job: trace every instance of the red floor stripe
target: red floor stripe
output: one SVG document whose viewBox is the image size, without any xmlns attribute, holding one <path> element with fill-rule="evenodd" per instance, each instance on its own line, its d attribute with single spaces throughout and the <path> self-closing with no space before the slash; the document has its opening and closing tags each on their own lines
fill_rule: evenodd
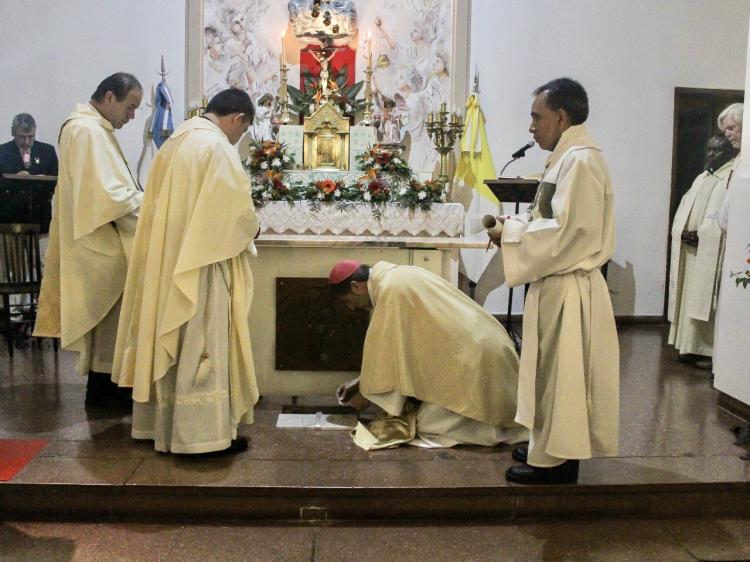
<svg viewBox="0 0 750 562">
<path fill-rule="evenodd" d="M 39 439 L 29 440 L 20 440 L 4 439 L 0 441 L 0 481 L 9 481 L 33 459 L 41 450 L 47 446 L 48 441 Z"/>
</svg>

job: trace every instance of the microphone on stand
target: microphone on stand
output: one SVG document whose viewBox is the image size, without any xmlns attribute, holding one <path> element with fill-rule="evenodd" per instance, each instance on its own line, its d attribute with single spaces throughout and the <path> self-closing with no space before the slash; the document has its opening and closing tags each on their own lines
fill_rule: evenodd
<svg viewBox="0 0 750 562">
<path fill-rule="evenodd" d="M 526 144 L 511 155 L 512 159 L 517 159 L 525 156 L 526 151 L 534 146 L 535 146 L 535 142 L 532 140 L 526 143 Z"/>
<path fill-rule="evenodd" d="M 504 171 L 511 163 L 520 158 L 524 157 L 527 150 L 535 146 L 535 141 L 531 140 L 512 154 L 511 156 L 511 160 L 507 162 L 500 172 L 499 176 L 501 177 Z"/>
</svg>

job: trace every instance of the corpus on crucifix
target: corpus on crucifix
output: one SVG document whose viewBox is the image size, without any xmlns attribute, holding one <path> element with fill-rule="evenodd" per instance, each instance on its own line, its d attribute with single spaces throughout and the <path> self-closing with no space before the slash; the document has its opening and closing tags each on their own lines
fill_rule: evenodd
<svg viewBox="0 0 750 562">
<path fill-rule="evenodd" d="M 319 51 L 310 51 L 312 56 L 316 59 L 321 66 L 319 77 L 318 87 L 323 101 L 327 101 L 332 93 L 329 87 L 330 74 L 329 67 L 330 62 L 336 54 L 336 49 L 324 49 Z"/>
</svg>

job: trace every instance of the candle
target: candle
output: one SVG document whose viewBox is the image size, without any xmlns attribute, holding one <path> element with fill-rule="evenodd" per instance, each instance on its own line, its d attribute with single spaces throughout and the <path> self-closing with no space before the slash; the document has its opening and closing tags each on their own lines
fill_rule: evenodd
<svg viewBox="0 0 750 562">
<path fill-rule="evenodd" d="M 367 54 L 368 64 L 371 64 L 371 42 L 370 33 L 368 30 L 366 38 L 367 48 Z"/>
<path fill-rule="evenodd" d="M 282 32 L 281 37 L 281 52 L 280 59 L 282 68 L 283 67 L 285 63 L 285 48 L 284 44 L 285 32 Z"/>
</svg>

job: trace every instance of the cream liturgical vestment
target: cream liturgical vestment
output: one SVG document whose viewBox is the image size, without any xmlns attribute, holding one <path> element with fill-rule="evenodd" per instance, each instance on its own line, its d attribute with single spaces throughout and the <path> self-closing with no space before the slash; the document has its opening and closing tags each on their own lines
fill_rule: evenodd
<svg viewBox="0 0 750 562">
<path fill-rule="evenodd" d="M 365 341 L 360 379 L 360 391 L 363 396 L 383 409 L 391 416 L 402 416 L 402 420 L 378 419 L 367 429 L 358 425 L 354 441 L 365 448 L 379 448 L 410 441 L 417 435 L 426 446 L 450 446 L 460 443 L 494 445 L 501 441 L 524 441 L 528 432 L 513 421 L 516 405 L 518 360 L 512 341 L 497 320 L 465 294 L 441 277 L 418 267 L 379 262 L 371 268 L 368 289 L 373 310 Z M 412 408 L 407 401 L 408 396 L 423 402 L 419 408 Z M 400 424 L 404 425 L 403 433 L 391 431 Z"/>
<path fill-rule="evenodd" d="M 502 234 L 502 252 L 506 279 L 509 287 L 531 283 L 526 299 L 523 326 L 523 344 L 519 377 L 517 421 L 531 430 L 528 458 L 529 465 L 543 467 L 555 466 L 566 460 L 617 454 L 619 405 L 619 350 L 613 312 L 607 286 L 599 269 L 614 253 L 613 192 L 605 161 L 582 124 L 566 129 L 549 158 L 530 215 L 518 215 L 505 221 Z"/>
<path fill-rule="evenodd" d="M 123 312 L 120 319 L 113 374 L 119 385 L 133 388 L 133 438 L 155 440 L 156 450 L 180 453 L 199 453 L 227 449 L 240 423 L 252 423 L 253 407 L 258 398 L 249 331 L 249 312 L 254 288 L 249 262 L 254 249 L 253 240 L 259 228 L 251 197 L 251 188 L 236 151 L 220 128 L 206 118 L 195 117 L 182 124 L 158 151 L 150 170 L 123 300 Z"/>
<path fill-rule="evenodd" d="M 669 343 L 674 346 L 683 354 L 713 355 L 714 324 L 723 244 L 723 237 L 719 222 L 719 216 L 726 193 L 727 183 L 734 165 L 734 160 L 726 163 L 713 173 L 704 172 L 698 176 L 683 197 L 675 215 L 672 230 L 668 319 L 672 322 L 669 335 Z M 698 247 L 687 245 L 681 241 L 681 235 L 684 229 L 697 232 L 699 240 Z"/>
<path fill-rule="evenodd" d="M 130 249 L 143 196 L 131 174 L 110 123 L 89 104 L 79 104 L 63 125 L 59 136 L 60 154 L 59 176 L 54 197 L 49 239 L 34 335 L 41 337 L 60 337 L 62 348 L 79 352 L 78 370 L 82 374 L 87 374 L 89 370 L 110 373 L 121 297 L 124 288 Z"/>
</svg>

